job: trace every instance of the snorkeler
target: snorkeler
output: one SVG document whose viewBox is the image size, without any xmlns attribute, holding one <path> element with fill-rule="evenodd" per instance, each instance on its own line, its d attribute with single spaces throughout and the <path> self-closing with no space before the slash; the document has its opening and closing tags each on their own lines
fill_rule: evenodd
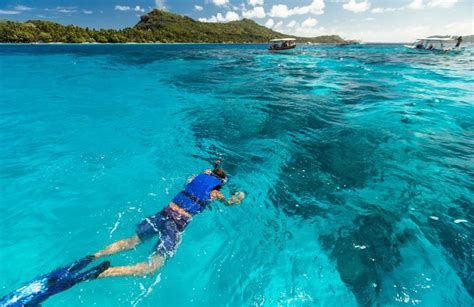
<svg viewBox="0 0 474 307">
<path fill-rule="evenodd" d="M 66 290 L 83 281 L 92 280 L 100 277 L 154 274 L 163 264 L 165 260 L 174 254 L 181 240 L 182 234 L 194 215 L 202 212 L 212 201 L 219 200 L 228 206 L 241 203 L 245 196 L 243 192 L 237 192 L 228 201 L 219 190 L 227 181 L 227 173 L 219 167 L 220 161 L 216 161 L 214 170 L 207 170 L 203 173 L 189 180 L 184 190 L 176 195 L 168 206 L 160 212 L 146 219 L 138 225 L 136 235 L 128 239 L 118 241 L 110 245 L 103 250 L 93 255 L 87 256 L 67 266 L 55 270 L 47 274 L 38 277 L 27 283 L 0 299 L 0 306 L 5 307 L 37 306 L 51 296 Z M 149 261 L 128 266 L 111 267 L 109 260 L 87 270 L 84 270 L 97 258 L 133 248 L 156 235 L 160 238 Z"/>
<path fill-rule="evenodd" d="M 134 275 L 135 276 L 153 274 L 163 265 L 166 259 L 173 256 L 177 249 L 182 238 L 182 233 L 191 220 L 193 216 L 201 212 L 213 201 L 218 200 L 229 206 L 235 204 L 240 204 L 246 195 L 242 192 L 237 192 L 228 200 L 220 191 L 221 187 L 227 182 L 227 175 L 225 171 L 219 167 L 220 161 L 216 161 L 214 170 L 207 170 L 200 174 L 189 180 L 184 190 L 177 194 L 169 205 L 160 212 L 147 218 L 138 225 L 135 235 L 130 238 L 113 243 L 101 251 L 94 254 L 95 258 L 113 254 L 122 251 L 134 248 L 141 243 L 155 236 L 159 236 L 159 239 L 149 260 L 149 261 L 127 266 L 110 267 L 99 275 L 99 277 L 120 276 Z"/>
</svg>

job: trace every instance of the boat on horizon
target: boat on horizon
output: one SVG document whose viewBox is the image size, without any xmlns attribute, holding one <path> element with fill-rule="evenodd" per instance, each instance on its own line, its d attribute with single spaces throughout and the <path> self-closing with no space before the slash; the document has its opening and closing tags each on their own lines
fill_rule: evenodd
<svg viewBox="0 0 474 307">
<path fill-rule="evenodd" d="M 405 45 L 406 48 L 419 51 L 439 52 L 444 53 L 450 53 L 448 52 L 458 53 L 462 52 L 465 48 L 461 47 L 462 41 L 462 36 L 457 37 L 443 36 L 432 36 L 430 37 L 417 39 L 413 43 L 409 45 Z"/>
<path fill-rule="evenodd" d="M 280 39 L 274 39 L 270 40 L 270 44 L 268 50 L 271 51 L 282 51 L 291 50 L 296 48 L 296 39 L 294 38 L 282 38 Z"/>
</svg>

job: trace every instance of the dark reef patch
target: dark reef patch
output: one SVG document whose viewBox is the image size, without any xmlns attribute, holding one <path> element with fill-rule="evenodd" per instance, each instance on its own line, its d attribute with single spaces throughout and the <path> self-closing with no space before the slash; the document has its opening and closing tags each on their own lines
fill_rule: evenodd
<svg viewBox="0 0 474 307">
<path fill-rule="evenodd" d="M 381 282 L 387 274 L 393 270 L 402 260 L 399 249 L 401 242 L 405 241 L 409 235 L 397 237 L 394 233 L 393 225 L 397 223 L 397 217 L 389 212 L 375 206 L 371 206 L 370 215 L 361 215 L 356 218 L 353 223 L 353 228 L 341 228 L 338 233 L 319 237 L 324 247 L 328 250 L 330 255 L 335 261 L 342 280 L 346 283 L 353 292 L 359 304 L 363 306 L 372 306 L 376 304 L 380 291 Z"/>
<path fill-rule="evenodd" d="M 429 224 L 435 231 L 437 235 L 436 238 L 444 248 L 447 254 L 447 260 L 461 279 L 466 289 L 472 297 L 474 295 L 474 246 L 473 242 L 474 234 L 474 227 L 468 223 L 456 223 L 441 221 L 434 221 L 430 219 Z M 474 217 L 472 214 L 473 208 L 473 203 L 465 198 L 461 198 L 454 202 L 459 208 L 451 208 L 448 211 L 453 220 L 461 216 L 469 217 L 471 222 Z M 430 235 L 433 239 L 433 234 Z"/>
<path fill-rule="evenodd" d="M 377 161 L 381 159 L 376 145 L 383 140 L 363 130 L 336 130 L 330 131 L 324 130 L 324 138 L 322 137 L 323 133 L 313 133 L 313 138 L 295 139 L 295 149 L 292 153 L 291 159 L 281 169 L 279 179 L 270 197 L 273 203 L 288 214 L 301 216 L 310 219 L 316 216 L 324 216 L 330 211 L 320 204 L 328 202 L 332 206 L 344 204 L 345 200 L 340 191 L 347 189 L 357 189 L 365 187 L 368 182 L 380 180 Z"/>
</svg>

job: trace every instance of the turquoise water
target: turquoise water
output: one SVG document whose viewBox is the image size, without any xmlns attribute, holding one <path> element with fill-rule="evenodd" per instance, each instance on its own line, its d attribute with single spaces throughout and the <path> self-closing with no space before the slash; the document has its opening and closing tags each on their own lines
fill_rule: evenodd
<svg viewBox="0 0 474 307">
<path fill-rule="evenodd" d="M 164 207 L 190 176 L 208 167 L 218 157 L 232 176 L 225 193 L 243 189 L 248 195 L 242 206 L 228 208 L 219 205 L 194 218 L 175 257 L 155 276 L 106 279 L 83 283 L 46 301 L 43 306 L 211 306 L 472 306 L 474 299 L 473 223 L 474 219 L 474 49 L 467 49 L 461 56 L 406 52 L 401 45 L 367 45 L 339 48 L 333 46 L 303 47 L 293 55 L 271 54 L 259 45 L 78 45 L 36 46 L 0 45 L 0 247 L 0 297 L 30 279 L 133 234 L 136 223 Z M 145 260 L 155 242 L 150 242 L 136 249 L 110 258 L 116 266 Z"/>
</svg>

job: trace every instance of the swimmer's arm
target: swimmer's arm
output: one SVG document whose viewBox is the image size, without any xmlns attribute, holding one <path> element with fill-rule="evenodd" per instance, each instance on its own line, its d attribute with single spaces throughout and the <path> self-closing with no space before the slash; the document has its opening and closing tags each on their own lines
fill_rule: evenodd
<svg viewBox="0 0 474 307">
<path fill-rule="evenodd" d="M 218 200 L 225 204 L 227 206 L 231 206 L 235 204 L 240 204 L 241 200 L 234 196 L 231 197 L 231 199 L 227 199 L 222 193 L 217 190 L 213 190 L 211 193 L 211 198 L 214 202 L 214 200 Z"/>
</svg>

